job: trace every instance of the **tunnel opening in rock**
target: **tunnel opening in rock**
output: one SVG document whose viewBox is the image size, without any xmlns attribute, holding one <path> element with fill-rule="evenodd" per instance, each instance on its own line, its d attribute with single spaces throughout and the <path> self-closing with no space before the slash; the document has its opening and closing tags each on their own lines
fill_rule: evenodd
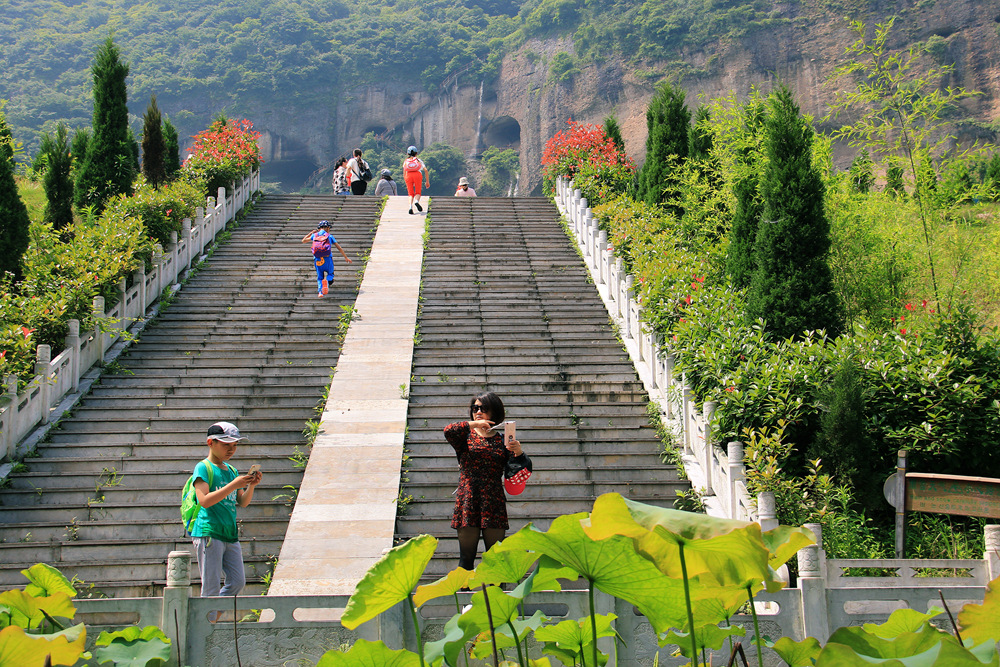
<svg viewBox="0 0 1000 667">
<path fill-rule="evenodd" d="M 482 138 L 482 144 L 485 146 L 495 146 L 501 149 L 505 149 L 509 148 L 520 151 L 521 133 L 520 124 L 514 119 L 508 116 L 500 116 L 491 122 L 487 127 Z"/>
</svg>

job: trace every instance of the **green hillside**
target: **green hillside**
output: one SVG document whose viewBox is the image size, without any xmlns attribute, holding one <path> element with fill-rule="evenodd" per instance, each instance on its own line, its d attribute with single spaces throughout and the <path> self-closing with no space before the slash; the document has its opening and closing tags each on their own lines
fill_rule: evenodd
<svg viewBox="0 0 1000 667">
<path fill-rule="evenodd" d="M 677 59 L 679 50 L 733 37 L 787 20 L 789 10 L 801 21 L 812 13 L 906 11 L 883 2 L 817 0 L 779 5 L 768 0 L 613 0 L 604 2 L 568 0 L 390 0 L 378 3 L 351 3 L 344 0 L 173 0 L 87 0 L 64 3 L 52 0 L 0 0 L 0 99 L 9 99 L 8 118 L 31 155 L 38 148 L 38 131 L 51 131 L 59 120 L 76 127 L 89 125 L 91 109 L 90 63 L 97 46 L 111 34 L 130 66 L 130 111 L 138 119 L 152 93 L 184 137 L 200 129 L 220 110 L 236 116 L 260 104 L 294 111 L 329 102 L 345 89 L 376 80 L 420 81 L 432 91 L 455 74 L 479 80 L 494 76 L 503 52 L 530 37 L 573 33 L 577 57 L 599 59 L 615 51 L 631 58 Z"/>
</svg>

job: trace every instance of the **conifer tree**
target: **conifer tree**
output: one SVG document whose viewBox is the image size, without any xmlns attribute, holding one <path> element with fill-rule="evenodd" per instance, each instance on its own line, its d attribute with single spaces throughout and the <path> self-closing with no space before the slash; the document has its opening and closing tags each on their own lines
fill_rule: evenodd
<svg viewBox="0 0 1000 667">
<path fill-rule="evenodd" d="M 829 223 L 824 210 L 824 185 L 820 174 L 812 164 L 811 152 L 813 132 L 806 120 L 801 117 L 789 88 L 781 87 L 771 95 L 766 123 L 765 150 L 767 161 L 761 180 L 763 211 L 755 243 L 756 266 L 748 293 L 747 314 L 752 320 L 763 318 L 771 335 L 781 338 L 798 336 L 807 330 L 824 329 L 831 336 L 842 331 L 842 316 L 827 259 L 830 247 Z"/>
<path fill-rule="evenodd" d="M 756 267 L 754 250 L 763 204 L 759 190 L 759 171 L 764 162 L 760 153 L 760 142 L 767 110 L 762 99 L 755 94 L 742 108 L 743 129 L 737 154 L 737 174 L 733 187 L 735 203 L 726 262 L 726 270 L 733 285 L 740 289 L 749 287 Z"/>
<path fill-rule="evenodd" d="M 171 180 L 175 179 L 180 169 L 180 155 L 179 140 L 177 131 L 168 118 L 164 118 L 162 127 L 164 143 L 164 169 L 167 180 Z"/>
<path fill-rule="evenodd" d="M 689 149 L 688 156 L 691 159 L 702 160 L 708 159 L 713 145 L 713 139 L 708 124 L 710 120 L 710 113 L 708 109 L 705 105 L 700 105 L 697 109 L 694 118 L 694 122 L 691 126 L 689 132 Z"/>
<path fill-rule="evenodd" d="M 21 257 L 27 248 L 29 239 L 28 232 L 30 221 L 26 207 L 20 198 L 14 175 L 14 141 L 4 113 L 0 107 L 0 277 L 6 272 L 12 273 L 16 281 L 21 278 L 20 263 Z"/>
<path fill-rule="evenodd" d="M 74 184 L 76 181 L 77 175 L 83 164 L 86 158 L 91 137 L 90 129 L 84 128 L 75 130 L 70 148 L 74 178 Z"/>
<path fill-rule="evenodd" d="M 146 179 L 152 186 L 157 188 L 166 181 L 165 161 L 164 160 L 166 147 L 163 132 L 161 113 L 157 105 L 156 96 L 152 95 L 144 117 L 144 125 L 142 143 L 142 172 Z"/>
<path fill-rule="evenodd" d="M 612 140 L 617 148 L 623 153 L 625 152 L 625 146 L 620 126 L 617 120 L 614 116 L 609 116 L 604 119 L 604 128 L 606 133 Z"/>
<path fill-rule="evenodd" d="M 681 165 L 688 155 L 688 134 L 691 116 L 685 104 L 685 91 L 665 83 L 650 103 L 646 111 L 647 125 L 646 159 L 640 171 L 638 191 L 639 198 L 651 205 L 657 205 L 674 198 L 680 186 L 677 178 L 671 174 L 672 170 Z M 674 210 L 675 214 L 680 214 L 680 210 Z"/>
<path fill-rule="evenodd" d="M 62 229 L 73 222 L 73 200 L 72 161 L 66 125 L 59 123 L 54 137 L 47 133 L 42 137 L 41 150 L 47 157 L 47 169 L 43 178 L 43 187 L 47 200 L 43 221 L 50 224 L 56 229 Z"/>
<path fill-rule="evenodd" d="M 122 193 L 130 193 L 135 174 L 133 150 L 129 142 L 126 78 L 130 67 L 122 61 L 110 36 L 98 50 L 92 66 L 94 85 L 94 106 L 92 135 L 86 157 L 78 172 L 75 197 L 76 205 L 81 208 L 92 205 L 98 214 L 112 196 Z"/>
</svg>

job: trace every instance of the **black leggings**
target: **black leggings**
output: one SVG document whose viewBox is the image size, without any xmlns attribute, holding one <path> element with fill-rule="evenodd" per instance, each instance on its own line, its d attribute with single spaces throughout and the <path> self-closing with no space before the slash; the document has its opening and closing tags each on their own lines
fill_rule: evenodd
<svg viewBox="0 0 1000 667">
<path fill-rule="evenodd" d="M 469 570 L 474 569 L 477 550 L 481 533 L 484 546 L 484 552 L 489 550 L 491 546 L 505 537 L 505 529 L 481 529 L 477 527 L 465 527 L 457 529 L 460 553 L 459 558 L 459 566 Z"/>
</svg>

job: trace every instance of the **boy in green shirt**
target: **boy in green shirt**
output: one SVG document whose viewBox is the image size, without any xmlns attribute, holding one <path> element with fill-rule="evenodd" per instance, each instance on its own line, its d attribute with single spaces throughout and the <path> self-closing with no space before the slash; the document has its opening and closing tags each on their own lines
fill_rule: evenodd
<svg viewBox="0 0 1000 667">
<path fill-rule="evenodd" d="M 245 507 L 251 502 L 254 490 L 262 476 L 258 466 L 252 466 L 250 472 L 241 476 L 227 461 L 234 455 L 238 441 L 244 440 L 236 426 L 228 422 L 217 422 L 208 429 L 207 445 L 209 449 L 209 457 L 197 465 L 194 471 L 194 486 L 201 508 L 190 532 L 194 544 L 201 577 L 201 597 L 237 595 L 245 586 L 245 574 L 236 519 L 236 506 Z M 220 588 L 220 581 L 224 575 L 225 585 Z M 213 465 L 211 476 L 207 465 Z"/>
</svg>

